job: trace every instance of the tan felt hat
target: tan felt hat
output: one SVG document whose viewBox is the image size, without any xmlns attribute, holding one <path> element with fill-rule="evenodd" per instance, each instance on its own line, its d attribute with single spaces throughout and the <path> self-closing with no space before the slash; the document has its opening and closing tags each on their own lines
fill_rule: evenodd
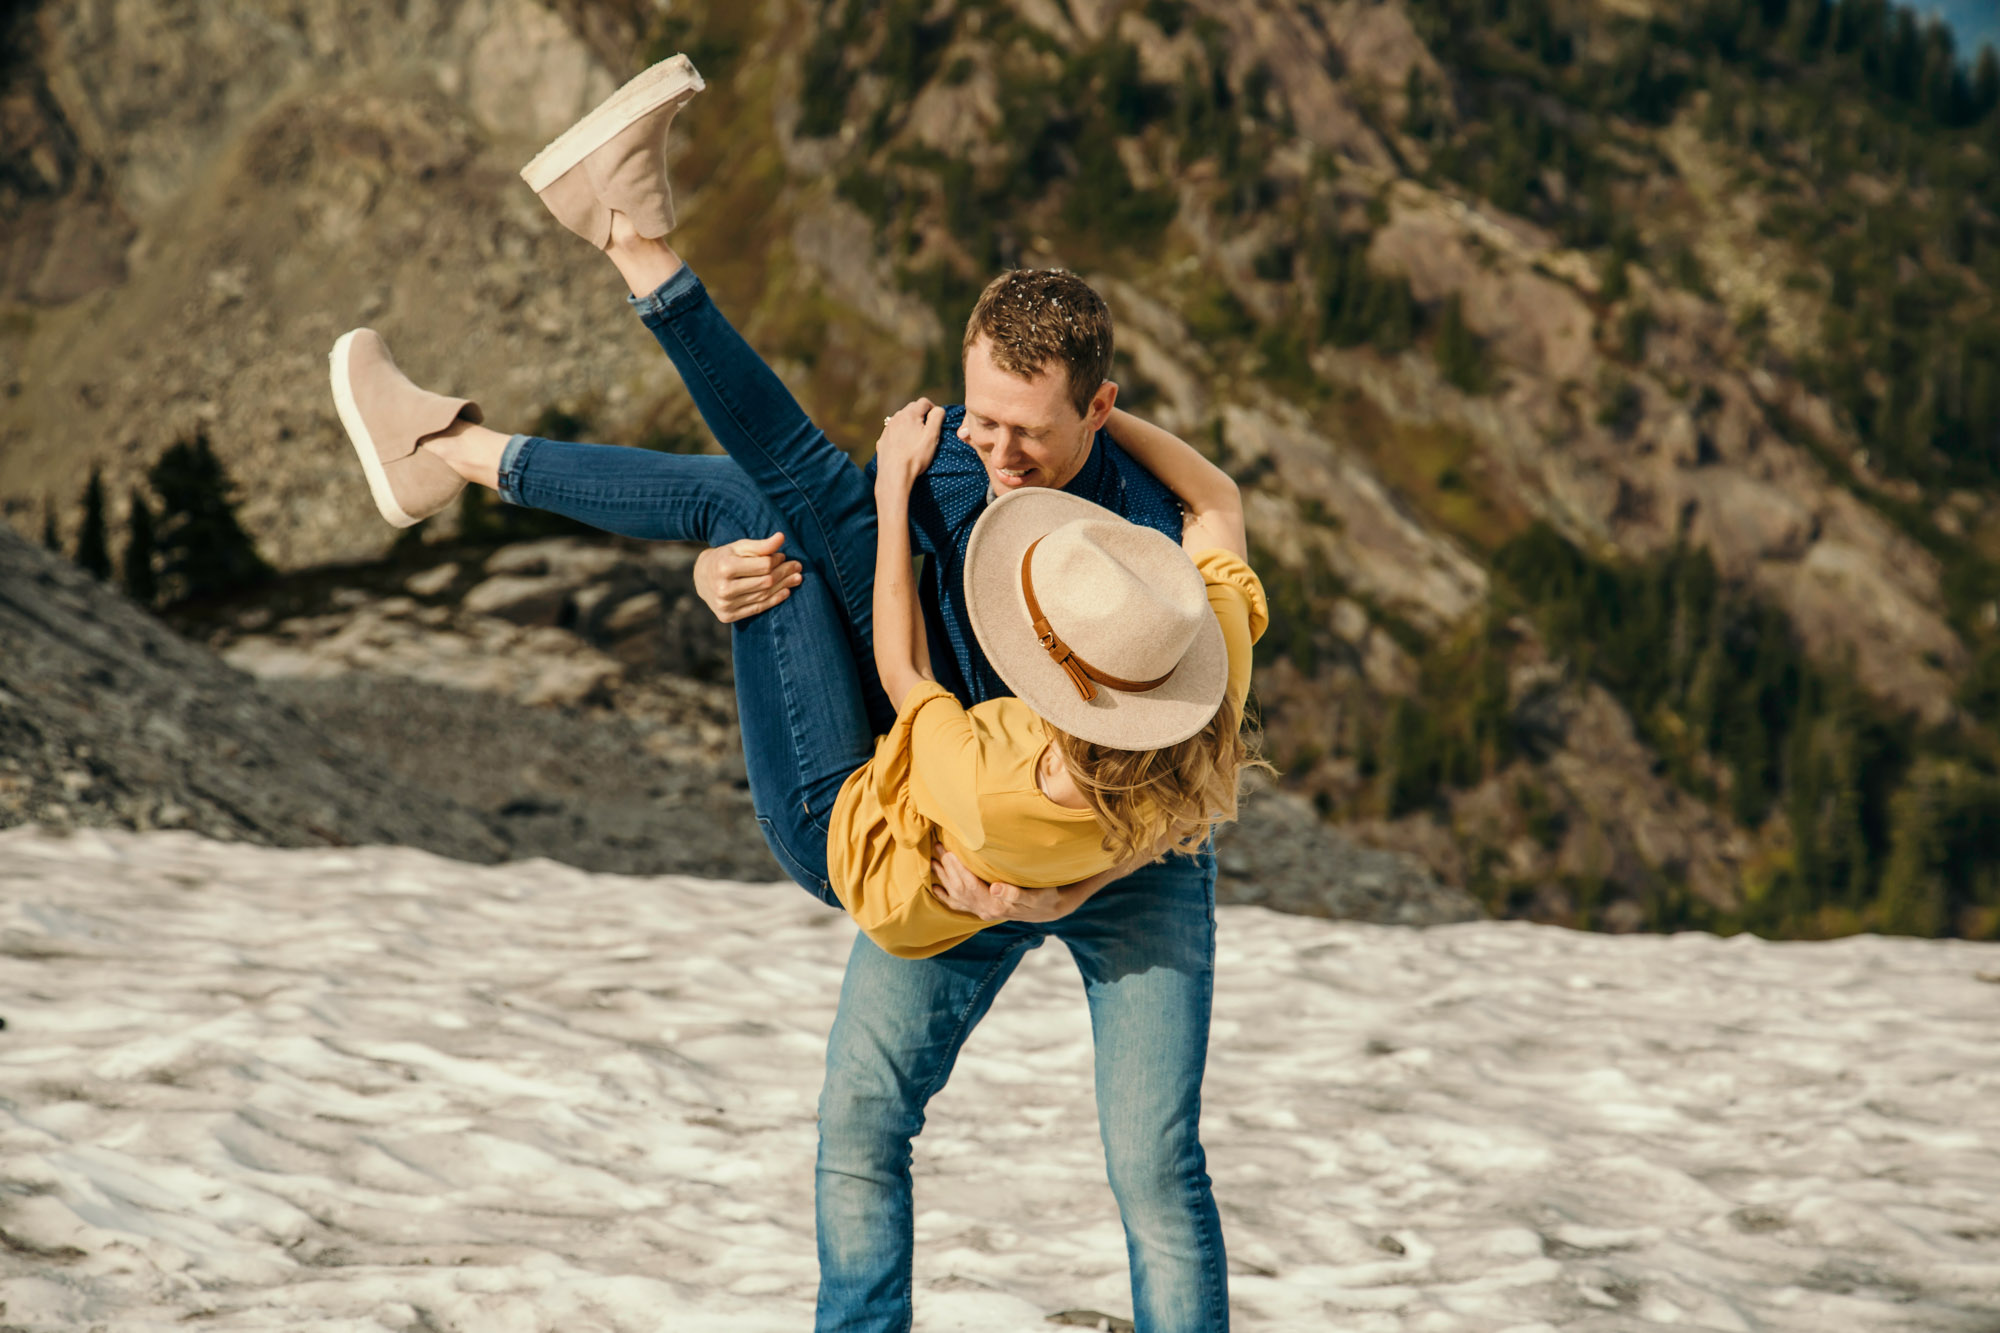
<svg viewBox="0 0 2000 1333">
<path fill-rule="evenodd" d="M 1207 598 L 1205 580 L 1176 541 L 1088 501 L 1049 488 L 1023 488 L 992 501 L 969 538 L 963 579 L 969 617 L 984 654 L 1014 694 L 1055 727 L 1089 742 L 1124 750 L 1155 750 L 1194 736 L 1214 717 L 1225 695 L 1228 671 L 1226 643 Z"/>
</svg>

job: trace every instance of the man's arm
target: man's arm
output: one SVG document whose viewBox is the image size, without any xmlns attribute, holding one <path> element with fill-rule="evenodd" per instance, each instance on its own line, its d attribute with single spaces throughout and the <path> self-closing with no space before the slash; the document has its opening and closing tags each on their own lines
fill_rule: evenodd
<svg viewBox="0 0 2000 1333">
<path fill-rule="evenodd" d="M 766 611 L 786 599 L 801 580 L 801 564 L 782 555 L 783 533 L 774 533 L 763 539 L 743 539 L 725 546 L 704 549 L 696 559 L 692 575 L 696 594 L 724 624 L 732 623 Z"/>
<path fill-rule="evenodd" d="M 942 904 L 985 921 L 1010 920 L 1041 924 L 1060 919 L 1074 912 L 1104 887 L 1127 876 L 1158 859 L 1165 847 L 1163 843 L 1159 851 L 1138 854 L 1118 865 L 1082 881 L 1058 888 L 1026 889 L 1000 881 L 987 882 L 973 873 L 949 850 L 939 849 L 933 857 L 931 892 Z"/>
</svg>

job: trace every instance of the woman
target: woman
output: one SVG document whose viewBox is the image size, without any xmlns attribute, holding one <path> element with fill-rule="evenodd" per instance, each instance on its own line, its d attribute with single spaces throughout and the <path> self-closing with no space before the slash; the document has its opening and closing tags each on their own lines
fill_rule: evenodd
<svg viewBox="0 0 2000 1333">
<path fill-rule="evenodd" d="M 335 402 L 384 517 L 402 526 L 446 507 L 466 482 L 630 536 L 721 544 L 783 528 L 817 575 L 737 630 L 735 658 L 746 764 L 762 830 L 782 866 L 810 893 L 845 907 L 882 948 L 908 958 L 941 953 L 988 923 L 944 907 L 929 893 L 932 854 L 949 850 L 977 875 L 1033 888 L 1064 886 L 1063 910 L 1167 851 L 1198 846 L 1217 822 L 1234 816 L 1250 646 L 1266 619 L 1261 588 L 1247 565 L 1240 501 L 1230 480 L 1179 439 L 1119 412 L 1110 425 L 1120 444 L 1182 499 L 1189 516 L 1182 546 L 1061 491 L 1032 487 L 995 499 L 975 530 L 964 568 L 968 606 L 979 643 L 1016 696 L 964 708 L 932 680 L 913 586 L 906 508 L 910 489 L 935 453 L 944 410 L 921 400 L 884 421 L 874 487 L 804 414 L 780 382 L 702 295 L 699 282 L 663 238 L 674 224 L 661 147 L 668 123 L 702 83 L 683 56 L 645 72 L 550 146 L 522 173 L 563 223 L 607 252 L 729 458 L 690 457 L 546 440 L 487 429 L 472 402 L 424 392 L 399 372 L 380 336 L 364 328 L 342 336 L 331 355 Z M 869 708 L 877 679 L 886 708 Z"/>
</svg>

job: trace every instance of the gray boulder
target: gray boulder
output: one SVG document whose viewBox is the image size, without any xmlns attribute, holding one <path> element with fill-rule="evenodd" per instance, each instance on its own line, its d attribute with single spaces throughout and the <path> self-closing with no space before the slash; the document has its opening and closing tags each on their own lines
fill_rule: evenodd
<svg viewBox="0 0 2000 1333">
<path fill-rule="evenodd" d="M 1266 789 L 1245 795 L 1239 820 L 1219 831 L 1216 842 L 1218 866 L 1217 901 L 1223 904 L 1262 906 L 1292 914 L 1393 925 L 1428 926 L 1483 919 L 1488 913 L 1464 890 L 1439 882 L 1418 860 L 1400 853 L 1363 847 L 1322 820 L 1309 802 L 1295 795 Z"/>
</svg>

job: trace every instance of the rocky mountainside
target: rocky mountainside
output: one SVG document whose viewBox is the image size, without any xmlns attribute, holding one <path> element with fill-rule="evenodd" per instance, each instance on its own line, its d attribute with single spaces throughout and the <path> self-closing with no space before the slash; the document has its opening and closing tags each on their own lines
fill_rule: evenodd
<svg viewBox="0 0 2000 1333">
<path fill-rule="evenodd" d="M 0 528 L 0 826 L 32 821 L 48 827 L 188 828 L 216 838 L 289 846 L 402 843 L 473 861 L 499 860 L 506 846 L 472 811 L 429 790 L 408 787 L 256 687 L 255 683 L 75 569 Z"/>
<path fill-rule="evenodd" d="M 468 545 L 299 577 L 182 619 L 183 627 L 331 733 L 352 738 L 403 780 L 487 814 L 516 856 L 541 855 L 589 869 L 645 874 L 682 872 L 752 881 L 780 877 L 761 840 L 746 790 L 729 679 L 729 635 L 693 597 L 686 548 L 559 536 L 482 549 Z M 1478 919 L 1487 914 L 1463 889 L 1443 883 L 1409 855 L 1363 847 L 1321 820 L 1309 802 L 1289 793 L 1261 789 L 1244 801 L 1242 819 L 1218 836 L 1219 900 L 1320 917 L 1422 926 Z"/>
<path fill-rule="evenodd" d="M 762 842 L 743 776 L 728 675 L 728 634 L 693 601 L 685 549 L 558 539 L 318 571 L 180 616 L 180 634 L 67 562 L 34 547 L 0 524 L 0 829 L 30 822 L 53 830 L 186 828 L 217 839 L 283 846 L 402 844 L 478 862 L 546 857 L 590 870 L 761 881 L 783 877 Z M 1309 805 L 1286 793 L 1261 792 L 1223 840 L 1221 899 L 1308 915 L 1416 926 L 1479 919 L 1482 908 L 1405 856 L 1362 848 L 1320 823 Z"/>
<path fill-rule="evenodd" d="M 383 328 L 420 379 L 481 398 L 491 422 L 661 447 L 702 447 L 686 403 L 602 264 L 547 218 L 511 173 L 541 142 L 648 59 L 687 48 L 712 80 L 674 149 L 684 252 L 835 437 L 862 446 L 882 412 L 917 392 L 951 393 L 957 326 L 984 276 L 1006 264 L 1066 264 L 1092 277 L 1114 306 L 1125 400 L 1213 451 L 1247 486 L 1260 568 L 1280 613 L 1256 682 L 1277 755 L 1300 799 L 1478 891 L 1495 910 L 1615 929 L 1688 923 L 1819 933 L 1871 925 L 1981 933 L 2000 927 L 1980 838 L 1955 832 L 1991 796 L 1993 744 L 1981 681 L 1996 622 L 1991 487 L 1902 442 L 1976 417 L 1978 356 L 1946 386 L 1939 343 L 1852 360 L 1869 330 L 1944 326 L 1979 306 L 1993 216 L 1962 208 L 1950 161 L 1979 162 L 1990 91 L 1865 0 L 1677 8 L 1579 0 L 1067 0 L 644 6 L 632 0 L 313 0 L 308 5 L 84 2 L 33 8 L 15 35 L 3 116 L 0 503 L 23 526 L 100 465 L 117 495 L 171 439 L 205 429 L 245 489 L 244 521 L 281 567 L 381 554 L 389 541 L 351 477 L 323 385 L 324 349 L 356 322 Z M 1867 283 L 1887 272 L 1928 304 Z"/>
</svg>

